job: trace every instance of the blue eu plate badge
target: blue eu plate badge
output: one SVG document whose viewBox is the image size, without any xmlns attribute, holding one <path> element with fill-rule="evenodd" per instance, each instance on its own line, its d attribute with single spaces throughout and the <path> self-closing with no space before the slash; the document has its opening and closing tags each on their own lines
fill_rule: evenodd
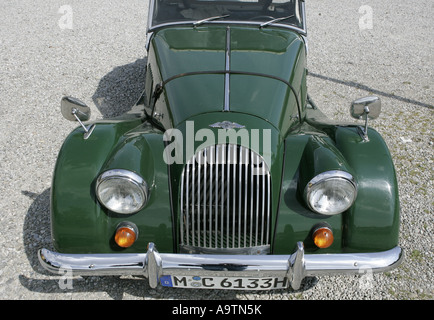
<svg viewBox="0 0 434 320">
<path fill-rule="evenodd" d="M 170 276 L 163 276 L 161 277 L 160 278 L 160 282 L 162 286 L 171 287 L 173 287 L 172 281 L 172 277 Z"/>
</svg>

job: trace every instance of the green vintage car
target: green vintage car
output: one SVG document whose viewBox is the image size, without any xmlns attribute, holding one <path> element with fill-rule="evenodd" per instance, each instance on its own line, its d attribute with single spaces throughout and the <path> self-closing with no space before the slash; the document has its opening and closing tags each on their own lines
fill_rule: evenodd
<svg viewBox="0 0 434 320">
<path fill-rule="evenodd" d="M 79 125 L 66 139 L 60 151 L 54 173 L 51 191 L 51 220 L 54 251 L 43 249 L 39 251 L 40 262 L 47 270 L 57 273 L 69 270 L 78 275 L 144 275 L 153 289 L 159 285 L 170 287 L 257 290 L 287 288 L 299 289 L 305 276 L 336 273 L 380 272 L 396 267 L 402 261 L 403 253 L 398 244 L 400 213 L 397 181 L 391 156 L 383 139 L 367 122 L 380 114 L 380 100 L 374 96 L 353 101 L 349 112 L 361 122 L 339 123 L 328 119 L 317 107 L 307 93 L 306 78 L 307 37 L 304 0 L 151 0 L 149 10 L 146 83 L 141 96 L 129 112 L 119 117 L 88 123 L 90 108 L 76 98 L 64 97 L 61 104 L 62 113 L 67 119 L 79 121 Z"/>
</svg>

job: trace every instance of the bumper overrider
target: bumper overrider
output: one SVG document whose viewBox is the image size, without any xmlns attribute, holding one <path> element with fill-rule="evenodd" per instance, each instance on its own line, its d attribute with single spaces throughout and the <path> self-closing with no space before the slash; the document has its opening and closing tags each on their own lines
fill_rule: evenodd
<svg viewBox="0 0 434 320">
<path fill-rule="evenodd" d="M 253 289 L 263 290 L 268 288 L 272 289 L 276 286 L 255 286 L 255 280 L 245 287 L 240 287 L 242 278 L 265 279 L 283 279 L 278 281 L 290 286 L 295 290 L 299 289 L 303 278 L 307 276 L 338 274 L 361 274 L 368 271 L 373 272 L 383 272 L 397 267 L 403 259 L 403 250 L 398 246 L 388 251 L 368 253 L 316 254 L 305 254 L 303 243 L 298 241 L 296 251 L 290 255 L 219 255 L 197 254 L 175 254 L 159 253 L 154 243 L 149 243 L 147 253 L 109 254 L 63 254 L 44 249 L 39 250 L 38 255 L 41 265 L 47 270 L 55 274 L 65 275 L 65 270 L 69 270 L 74 275 L 101 276 L 142 275 L 148 279 L 150 287 L 155 288 L 160 284 L 172 286 L 172 279 L 183 287 L 196 287 L 222 289 Z M 214 286 L 213 278 L 222 279 L 222 286 Z M 193 279 L 196 285 L 187 285 L 186 277 Z M 231 284 L 227 278 L 237 278 L 236 282 Z"/>
</svg>

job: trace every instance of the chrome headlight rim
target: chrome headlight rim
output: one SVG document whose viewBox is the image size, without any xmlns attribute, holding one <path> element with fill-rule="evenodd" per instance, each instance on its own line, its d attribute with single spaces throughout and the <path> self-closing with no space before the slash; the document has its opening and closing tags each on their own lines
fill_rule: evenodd
<svg viewBox="0 0 434 320">
<path fill-rule="evenodd" d="M 354 202 L 357 197 L 357 184 L 353 176 L 349 173 L 345 171 L 337 170 L 332 170 L 321 173 L 317 175 L 308 182 L 304 190 L 304 198 L 310 210 L 318 214 L 329 216 L 336 215 L 344 212 L 350 208 L 354 203 Z M 320 184 L 331 180 L 335 180 L 342 181 L 349 184 L 353 189 L 353 195 L 351 200 L 347 206 L 342 209 L 332 212 L 323 212 L 319 211 L 312 206 L 310 199 L 311 195 L 315 188 Z"/>
<path fill-rule="evenodd" d="M 99 175 L 96 182 L 95 191 L 98 201 L 106 208 L 111 211 L 120 214 L 132 214 L 137 212 L 143 209 L 147 203 L 149 198 L 149 190 L 147 182 L 139 175 L 135 172 L 124 169 L 111 169 L 106 171 Z M 143 200 L 140 206 L 133 210 L 127 211 L 123 211 L 117 210 L 108 206 L 102 198 L 101 200 L 99 189 L 102 183 L 113 179 L 121 179 L 130 183 L 137 188 L 138 191 L 142 193 Z"/>
</svg>

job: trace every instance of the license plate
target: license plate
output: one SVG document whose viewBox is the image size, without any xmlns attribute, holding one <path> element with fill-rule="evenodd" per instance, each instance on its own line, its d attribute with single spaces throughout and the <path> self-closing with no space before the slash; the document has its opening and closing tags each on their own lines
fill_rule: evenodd
<svg viewBox="0 0 434 320">
<path fill-rule="evenodd" d="M 166 287 L 189 288 L 214 289 L 250 290 L 261 290 L 282 289 L 288 287 L 288 281 L 286 277 L 255 278 L 216 277 L 183 276 L 171 276 L 161 276 L 160 281 L 161 285 Z"/>
</svg>

